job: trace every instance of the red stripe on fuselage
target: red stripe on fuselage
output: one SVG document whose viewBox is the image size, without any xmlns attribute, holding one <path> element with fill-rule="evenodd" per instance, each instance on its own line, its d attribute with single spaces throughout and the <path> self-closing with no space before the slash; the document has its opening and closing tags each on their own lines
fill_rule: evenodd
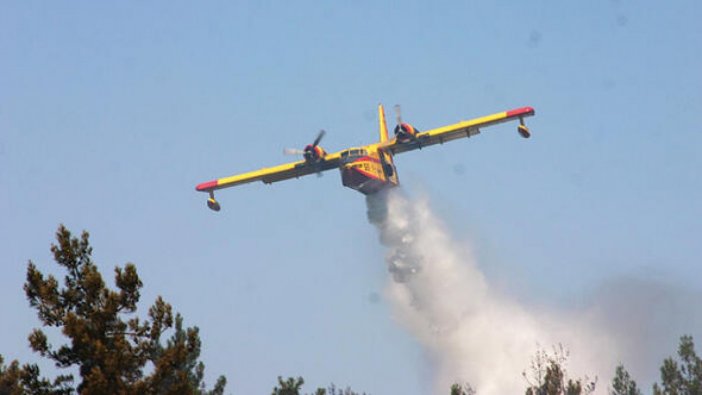
<svg viewBox="0 0 702 395">
<path fill-rule="evenodd" d="M 359 168 L 354 168 L 350 170 L 352 170 L 357 172 L 369 178 L 381 181 L 383 181 L 382 178 L 379 177 L 372 173 L 366 171 Z"/>
<path fill-rule="evenodd" d="M 367 161 L 375 162 L 376 163 L 380 163 L 380 160 L 377 158 L 369 156 L 363 156 L 365 157 L 361 157 L 353 161 L 353 163 Z"/>
</svg>

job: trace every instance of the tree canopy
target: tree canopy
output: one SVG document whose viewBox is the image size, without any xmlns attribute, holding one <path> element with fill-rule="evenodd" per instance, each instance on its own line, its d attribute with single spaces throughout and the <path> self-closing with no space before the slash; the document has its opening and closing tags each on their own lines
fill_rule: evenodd
<svg viewBox="0 0 702 395">
<path fill-rule="evenodd" d="M 572 379 L 568 377 L 566 369 L 566 363 L 568 356 L 568 351 L 560 344 L 554 351 L 552 355 L 544 350 L 539 350 L 532 360 L 531 367 L 531 374 L 523 373 L 524 378 L 527 380 L 528 386 L 526 391 L 526 395 L 585 395 L 593 393 L 596 385 L 596 378 L 592 381 L 586 376 L 581 379 Z"/>
<path fill-rule="evenodd" d="M 638 387 L 635 381 L 631 377 L 629 373 L 622 364 L 616 366 L 615 375 L 612 382 L 612 387 L 610 391 L 610 395 L 641 395 L 641 392 Z"/>
<path fill-rule="evenodd" d="M 221 375 L 212 389 L 207 389 L 204 380 L 204 364 L 200 360 L 201 343 L 198 327 L 183 327 L 183 317 L 159 296 L 149 308 L 145 319 L 138 317 L 137 310 L 143 285 L 132 262 L 114 269 L 114 289 L 108 288 L 94 261 L 87 231 L 76 237 L 62 224 L 56 232 L 56 244 L 50 245 L 54 260 L 65 274 L 60 282 L 54 275 L 46 275 L 30 260 L 28 264 L 24 290 L 30 306 L 36 311 L 42 327 L 33 330 L 28 337 L 31 349 L 54 363 L 57 368 L 69 372 L 50 379 L 42 376 L 38 365 L 12 361 L 7 365 L 0 354 L 0 395 L 7 395 L 136 394 L 222 395 L 227 381 Z M 551 354 L 541 349 L 533 359 L 529 374 L 522 372 L 528 384 L 525 395 L 587 395 L 594 391 L 597 380 L 569 378 L 566 369 L 567 351 L 561 346 Z M 696 354 L 693 338 L 689 335 L 681 337 L 676 358 L 670 357 L 664 360 L 660 370 L 661 382 L 653 385 L 653 395 L 702 395 L 702 359 Z M 609 393 L 613 395 L 641 395 L 640 389 L 621 363 L 616 369 Z M 302 395 L 303 377 L 283 379 L 280 375 L 271 395 Z M 338 388 L 332 384 L 327 388 L 317 388 L 313 395 L 360 395 L 348 387 Z M 455 383 L 450 389 L 451 395 L 471 395 L 478 393 L 468 384 Z M 66 342 L 56 346 L 49 341 L 62 338 Z"/>
<path fill-rule="evenodd" d="M 278 378 L 278 383 L 273 390 L 272 395 L 302 395 L 302 387 L 304 384 L 304 379 L 301 377 L 293 378 L 295 377 L 290 377 L 284 380 L 280 375 Z M 327 388 L 318 388 L 314 393 L 308 395 L 366 395 L 366 393 L 361 394 L 353 391 L 349 386 L 344 389 L 336 387 L 333 383 Z"/>
<path fill-rule="evenodd" d="M 661 383 L 654 384 L 653 391 L 654 395 L 702 395 L 702 359 L 695 353 L 694 342 L 692 336 L 686 335 L 681 337 L 678 352 L 679 362 L 672 357 L 665 359 L 660 369 L 661 377 Z"/>
<path fill-rule="evenodd" d="M 204 365 L 199 359 L 201 344 L 198 327 L 183 328 L 183 317 L 173 313 L 171 306 L 159 296 L 148 311 L 148 319 L 141 320 L 136 314 L 142 285 L 135 266 L 130 263 L 114 269 L 115 290 L 108 288 L 92 258 L 92 249 L 87 231 L 75 238 L 68 229 L 61 224 L 56 234 L 57 243 L 50 247 L 55 261 L 66 273 L 61 284 L 53 275 L 45 276 L 31 260 L 28 265 L 24 289 L 31 307 L 35 309 L 44 328 L 57 328 L 66 339 L 66 343 L 59 346 L 52 345 L 45 331 L 37 328 L 29 336 L 30 347 L 42 356 L 53 361 L 56 367 L 63 369 L 73 368 L 80 376 L 76 386 L 72 385 L 75 379 L 71 374 L 59 376 L 53 382 L 41 377 L 37 365 L 20 365 L 15 360 L 5 369 L 0 359 L 0 393 L 67 394 L 75 391 L 81 394 L 222 394 L 227 380 L 221 375 L 212 390 L 207 390 L 203 381 Z M 171 336 L 162 341 L 168 331 Z"/>
</svg>

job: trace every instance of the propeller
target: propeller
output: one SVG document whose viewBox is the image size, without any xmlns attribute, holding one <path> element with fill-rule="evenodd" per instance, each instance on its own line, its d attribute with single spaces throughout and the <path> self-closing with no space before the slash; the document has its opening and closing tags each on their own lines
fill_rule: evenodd
<svg viewBox="0 0 702 395">
<path fill-rule="evenodd" d="M 297 149 L 293 148 L 286 148 L 282 151 L 284 155 L 304 155 L 306 152 L 306 150 Z M 319 132 L 312 144 L 309 146 L 314 147 L 318 146 L 320 142 L 327 132 L 323 129 L 319 131 Z"/>
<path fill-rule="evenodd" d="M 394 106 L 394 110 L 396 115 L 397 125 L 401 125 L 402 124 L 401 115 L 401 107 L 398 103 Z"/>
<path fill-rule="evenodd" d="M 316 147 L 322 139 L 326 133 L 327 132 L 323 129 L 322 128 L 319 132 L 312 145 L 314 147 Z"/>
</svg>

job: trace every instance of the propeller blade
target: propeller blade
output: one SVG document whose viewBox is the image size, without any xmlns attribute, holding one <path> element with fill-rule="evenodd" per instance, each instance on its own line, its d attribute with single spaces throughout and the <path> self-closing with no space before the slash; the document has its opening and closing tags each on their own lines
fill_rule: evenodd
<svg viewBox="0 0 702 395">
<path fill-rule="evenodd" d="M 324 129 L 320 130 L 312 145 L 314 147 L 316 147 L 324 136 L 326 133 Z"/>
<path fill-rule="evenodd" d="M 399 125 L 402 124 L 401 115 L 401 106 L 398 104 L 397 103 L 394 107 L 394 108 L 396 115 L 397 124 Z"/>
<path fill-rule="evenodd" d="M 289 148 L 285 148 L 283 151 L 284 155 L 303 155 L 304 153 L 304 151 L 299 149 Z"/>
</svg>

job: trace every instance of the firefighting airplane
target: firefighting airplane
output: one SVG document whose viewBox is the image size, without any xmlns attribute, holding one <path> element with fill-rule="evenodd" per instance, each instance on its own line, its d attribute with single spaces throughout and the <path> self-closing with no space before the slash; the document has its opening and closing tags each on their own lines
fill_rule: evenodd
<svg viewBox="0 0 702 395">
<path fill-rule="evenodd" d="M 327 153 L 319 144 L 325 133 L 321 130 L 314 141 L 302 150 L 285 149 L 285 153 L 302 155 L 303 159 L 298 161 L 205 182 L 196 186 L 196 190 L 208 193 L 207 206 L 214 211 L 219 211 L 221 207 L 213 195 L 216 190 L 256 181 L 261 181 L 267 184 L 321 172 L 336 168 L 340 170 L 343 185 L 367 195 L 375 193 L 385 188 L 400 185 L 393 159 L 394 155 L 478 134 L 482 128 L 514 120 L 520 121 L 517 130 L 522 137 L 529 138 L 531 133 L 524 123 L 524 118 L 535 115 L 532 107 L 524 107 L 498 113 L 421 132 L 410 124 L 402 122 L 399 106 L 395 106 L 397 122 L 394 132 L 395 136 L 390 140 L 383 105 L 378 106 L 379 129 L 380 141 L 361 147 L 348 148 L 334 153 Z"/>
</svg>

